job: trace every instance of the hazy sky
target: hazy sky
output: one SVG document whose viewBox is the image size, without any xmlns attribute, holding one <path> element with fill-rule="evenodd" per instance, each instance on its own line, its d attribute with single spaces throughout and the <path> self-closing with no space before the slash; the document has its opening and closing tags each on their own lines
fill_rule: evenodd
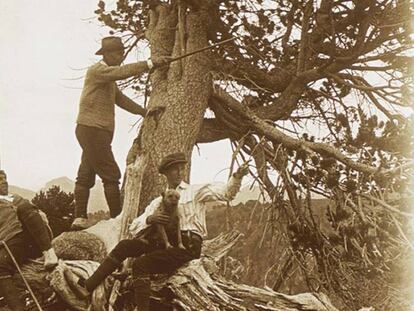
<svg viewBox="0 0 414 311">
<path fill-rule="evenodd" d="M 99 47 L 101 38 L 108 35 L 108 29 L 101 27 L 93 12 L 96 8 L 97 0 L 46 0 L 38 1 L 28 0 L 14 1 L 0 0 L 0 39 L 1 43 L 0 56 L 0 151 L 1 167 L 7 171 L 11 184 L 36 190 L 53 178 L 64 176 L 74 179 L 79 165 L 81 152 L 74 134 L 78 105 L 83 79 L 67 80 L 84 76 L 87 67 L 99 59 L 93 54 Z M 192 182 L 196 183 L 210 180 L 223 181 L 228 177 L 228 170 L 222 170 L 229 166 L 230 156 L 230 148 L 228 140 L 213 144 L 201 145 L 200 157 L 195 150 L 193 157 Z M 116 127 L 113 148 L 118 163 L 123 171 L 125 156 L 137 132 L 130 126 L 136 122 L 136 117 L 117 108 L 116 115 Z M 138 59 L 142 60 L 145 56 L 137 54 Z"/>
</svg>

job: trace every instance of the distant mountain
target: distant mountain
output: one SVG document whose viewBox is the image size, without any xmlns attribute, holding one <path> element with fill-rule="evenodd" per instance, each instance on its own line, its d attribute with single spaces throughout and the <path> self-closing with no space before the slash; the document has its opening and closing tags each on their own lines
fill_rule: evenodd
<svg viewBox="0 0 414 311">
<path fill-rule="evenodd" d="M 27 189 L 11 185 L 9 185 L 9 193 L 18 195 L 28 200 L 30 200 L 34 197 L 36 193 L 34 191 Z"/>
<path fill-rule="evenodd" d="M 108 209 L 104 195 L 103 186 L 101 181 L 98 178 L 95 185 L 91 190 L 88 208 L 88 213 L 94 213 L 102 210 L 104 211 L 108 211 Z M 244 187 L 236 196 L 234 200 L 232 201 L 232 205 L 236 205 L 240 203 L 245 203 L 251 200 L 255 201 L 258 200 L 261 202 L 265 201 L 262 196 L 258 187 Z M 75 182 L 66 176 L 61 176 L 63 177 L 56 178 L 46 183 L 39 191 L 41 190 L 45 191 L 55 185 L 59 186 L 62 191 L 69 192 L 73 192 L 74 190 Z M 17 194 L 27 199 L 31 200 L 35 196 L 36 192 L 28 189 L 21 188 L 16 186 L 10 185 L 9 188 L 10 193 Z"/>
<path fill-rule="evenodd" d="M 255 186 L 251 188 L 249 186 L 245 187 L 243 187 L 236 196 L 234 200 L 232 201 L 232 205 L 236 205 L 240 203 L 245 203 L 251 200 L 256 201 L 262 202 L 269 201 L 269 197 L 266 193 L 264 198 L 259 187 Z"/>
<path fill-rule="evenodd" d="M 104 195 L 103 186 L 101 181 L 97 178 L 95 186 L 91 190 L 90 196 L 88 204 L 88 213 L 93 213 L 97 212 L 101 210 L 108 211 L 108 209 Z M 41 190 L 45 191 L 55 185 L 59 186 L 62 191 L 69 192 L 74 192 L 75 182 L 69 178 L 64 176 L 52 180 L 46 183 L 44 187 L 43 186 Z"/>
<path fill-rule="evenodd" d="M 73 192 L 74 190 L 74 181 L 69 178 L 65 176 L 61 177 L 53 179 L 45 184 L 40 190 L 42 190 L 44 191 L 50 188 L 55 185 L 59 186 L 61 190 L 62 190 L 65 192 Z"/>
</svg>

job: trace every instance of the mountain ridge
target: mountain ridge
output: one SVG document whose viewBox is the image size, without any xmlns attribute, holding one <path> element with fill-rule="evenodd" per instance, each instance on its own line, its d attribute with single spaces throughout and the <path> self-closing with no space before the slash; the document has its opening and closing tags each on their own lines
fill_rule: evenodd
<svg viewBox="0 0 414 311">
<path fill-rule="evenodd" d="M 9 186 L 9 191 L 10 193 L 19 195 L 26 199 L 30 200 L 40 191 L 46 191 L 53 186 L 59 186 L 62 191 L 67 192 L 73 192 L 76 182 L 66 176 L 62 176 L 53 179 L 48 182 L 36 192 L 32 190 L 12 185 Z M 94 213 L 100 211 L 107 211 L 109 210 L 106 203 L 102 182 L 97 179 L 95 186 L 91 190 L 88 208 L 88 213 Z M 240 192 L 236 195 L 235 199 L 231 203 L 232 205 L 236 205 L 240 203 L 245 203 L 251 200 L 263 202 L 264 200 L 258 187 L 245 186 L 241 188 Z"/>
</svg>

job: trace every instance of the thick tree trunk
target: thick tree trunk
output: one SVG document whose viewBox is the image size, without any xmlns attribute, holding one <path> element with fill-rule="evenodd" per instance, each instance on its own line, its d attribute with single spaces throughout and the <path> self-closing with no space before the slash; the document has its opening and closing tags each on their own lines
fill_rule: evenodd
<svg viewBox="0 0 414 311">
<path fill-rule="evenodd" d="M 175 152 L 184 152 L 189 160 L 200 129 L 211 92 L 211 79 L 209 75 L 210 66 L 208 58 L 208 52 L 203 52 L 173 63 L 167 68 L 163 67 L 155 70 L 151 77 L 152 90 L 148 108 L 148 113 L 144 120 L 131 152 L 137 154 L 137 162 L 139 157 L 146 156 L 148 160 L 143 177 L 145 181 L 140 189 L 132 189 L 136 193 L 141 192 L 139 207 L 140 211 L 156 196 L 158 196 L 165 186 L 165 181 L 161 179 L 157 169 L 160 161 L 165 155 Z M 150 42 L 152 56 L 167 55 L 179 56 L 182 51 L 190 52 L 207 45 L 208 14 L 207 9 L 192 11 L 178 20 L 178 7 L 163 5 L 151 12 L 149 28 L 146 35 Z M 124 192 L 132 191 L 127 185 Z M 129 159 L 135 159 L 131 155 Z M 185 47 L 181 46 L 184 41 Z"/>
<path fill-rule="evenodd" d="M 292 296 L 278 293 L 268 289 L 263 289 L 227 281 L 221 276 L 217 262 L 226 255 L 242 236 L 239 232 L 232 232 L 227 234 L 223 234 L 212 240 L 205 241 L 202 252 L 202 258 L 191 262 L 178 270 L 171 276 L 166 276 L 153 281 L 152 292 L 153 302 L 178 310 L 273 310 L 311 310 L 336 311 L 326 296 L 320 293 L 316 294 L 306 293 Z M 23 266 L 24 274 L 43 303 L 55 291 L 59 297 L 75 310 L 87 310 L 89 302 L 77 298 L 64 278 L 64 269 L 70 269 L 76 273 L 85 277 L 91 275 L 99 263 L 87 259 L 101 259 L 109 250 L 104 247 L 111 244 L 111 236 L 102 234 L 98 239 L 97 235 L 86 232 L 67 232 L 54 241 L 54 245 L 58 254 L 63 257 L 68 258 L 78 257 L 82 260 L 63 260 L 56 269 L 48 275 L 42 269 L 42 265 L 36 262 Z M 106 282 L 98 287 L 93 294 L 91 301 L 94 310 L 107 310 L 107 303 L 113 279 L 108 278 Z M 114 233 L 120 232 L 121 224 L 121 217 L 115 221 L 111 220 L 102 222 L 92 227 L 91 231 L 104 233 L 111 229 Z M 62 310 L 62 302 L 56 308 L 50 310 Z M 101 249 L 100 255 L 93 249 Z M 87 243 L 93 247 L 87 248 Z"/>
</svg>

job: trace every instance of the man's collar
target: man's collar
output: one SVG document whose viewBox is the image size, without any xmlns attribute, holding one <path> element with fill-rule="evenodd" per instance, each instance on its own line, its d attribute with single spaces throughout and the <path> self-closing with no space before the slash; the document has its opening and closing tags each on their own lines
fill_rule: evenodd
<svg viewBox="0 0 414 311">
<path fill-rule="evenodd" d="M 183 189 L 183 190 L 188 188 L 189 184 L 188 184 L 183 181 L 180 181 L 182 182 L 178 185 L 177 189 Z"/>
<path fill-rule="evenodd" d="M 0 195 L 0 199 L 5 200 L 11 202 L 13 201 L 13 195 L 9 194 L 7 195 Z"/>
<path fill-rule="evenodd" d="M 177 190 L 184 190 L 188 188 L 189 186 L 189 184 L 185 183 L 187 182 L 181 181 L 179 185 L 174 189 Z M 172 189 L 168 187 L 170 186 L 168 186 L 167 189 Z"/>
</svg>

